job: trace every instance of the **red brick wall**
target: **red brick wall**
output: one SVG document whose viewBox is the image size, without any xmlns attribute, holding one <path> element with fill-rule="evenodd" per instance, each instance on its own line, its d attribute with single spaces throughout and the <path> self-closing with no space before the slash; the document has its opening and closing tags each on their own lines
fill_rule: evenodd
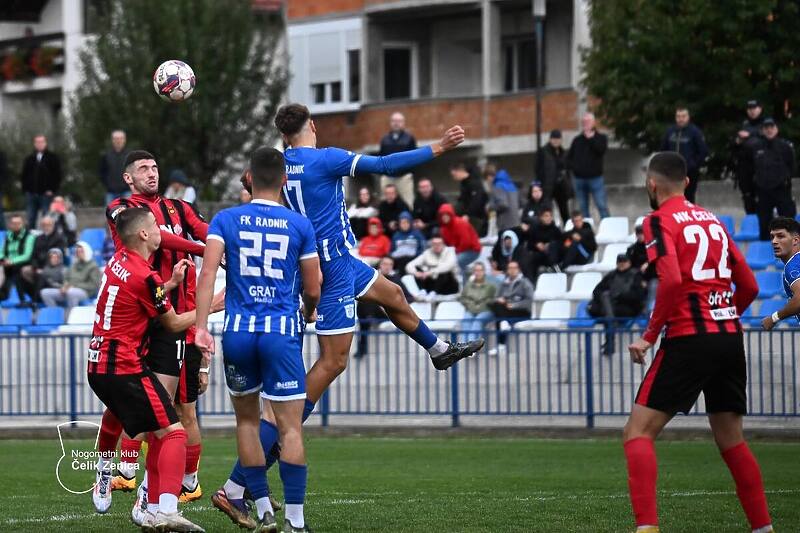
<svg viewBox="0 0 800 533">
<path fill-rule="evenodd" d="M 287 0 L 287 17 L 289 20 L 337 13 L 343 13 L 359 11 L 363 9 L 365 0 Z"/>
</svg>

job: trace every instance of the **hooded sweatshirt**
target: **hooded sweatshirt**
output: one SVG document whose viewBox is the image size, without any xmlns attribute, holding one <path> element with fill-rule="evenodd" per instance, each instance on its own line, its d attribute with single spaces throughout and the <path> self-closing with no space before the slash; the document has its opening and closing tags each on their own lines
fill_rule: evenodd
<svg viewBox="0 0 800 533">
<path fill-rule="evenodd" d="M 457 254 L 469 251 L 474 251 L 480 253 L 481 249 L 480 241 L 477 233 L 473 226 L 456 215 L 453 206 L 449 204 L 444 204 L 439 208 L 438 215 L 441 235 L 446 245 L 454 247 Z M 443 214 L 447 214 L 451 217 L 448 223 L 444 225 L 443 218 Z"/>
<path fill-rule="evenodd" d="M 495 176 L 489 207 L 490 209 L 495 211 L 497 218 L 497 226 L 500 231 L 520 225 L 520 204 L 519 191 L 506 170 L 500 168 Z"/>
<path fill-rule="evenodd" d="M 84 241 L 80 241 L 75 245 L 83 248 L 85 257 L 89 260 L 83 261 L 75 260 L 70 267 L 66 274 L 65 282 L 74 287 L 82 289 L 91 297 L 96 296 L 100 283 L 101 273 L 99 268 L 94 260 L 93 251 L 90 245 Z"/>
<path fill-rule="evenodd" d="M 413 228 L 413 226 L 406 232 L 402 231 L 399 227 L 392 237 L 392 249 L 391 256 L 394 258 L 416 257 L 424 251 L 424 245 L 425 241 L 424 237 L 420 231 Z M 400 221 L 404 220 L 412 221 L 412 216 L 409 212 L 405 211 L 399 217 Z"/>
<path fill-rule="evenodd" d="M 40 277 L 41 275 L 42 288 L 60 288 L 64 282 L 65 270 L 66 270 L 63 263 L 63 252 L 58 248 L 51 248 L 47 253 L 47 261 L 41 272 Z M 57 255 L 59 259 L 56 265 L 51 265 L 49 258 L 51 254 Z"/>
<path fill-rule="evenodd" d="M 387 236 L 383 233 L 383 225 L 380 219 L 376 217 L 373 217 L 368 220 L 368 230 L 371 226 L 376 225 L 380 231 L 379 235 L 373 236 L 369 232 L 361 241 L 359 247 L 359 254 L 363 257 L 374 257 L 381 258 L 389 254 L 391 247 L 391 242 Z"/>
</svg>

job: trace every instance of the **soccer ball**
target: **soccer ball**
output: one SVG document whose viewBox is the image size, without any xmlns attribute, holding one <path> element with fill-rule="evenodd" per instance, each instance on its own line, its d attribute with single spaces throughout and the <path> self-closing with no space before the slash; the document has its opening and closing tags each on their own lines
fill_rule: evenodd
<svg viewBox="0 0 800 533">
<path fill-rule="evenodd" d="M 182 61 L 178 60 L 168 60 L 161 64 L 155 71 L 153 77 L 153 84 L 155 92 L 164 100 L 174 102 L 186 100 L 192 95 L 196 82 L 195 74 L 190 66 Z"/>
</svg>

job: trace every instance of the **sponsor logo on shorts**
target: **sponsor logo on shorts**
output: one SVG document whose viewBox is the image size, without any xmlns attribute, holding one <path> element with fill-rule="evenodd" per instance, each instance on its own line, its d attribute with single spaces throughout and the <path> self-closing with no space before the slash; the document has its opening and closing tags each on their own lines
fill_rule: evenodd
<svg viewBox="0 0 800 533">
<path fill-rule="evenodd" d="M 291 380 L 293 381 L 277 382 L 276 381 L 275 386 L 276 390 L 290 390 L 298 388 L 298 380 Z"/>
<path fill-rule="evenodd" d="M 353 318 L 355 314 L 355 305 L 353 304 L 348 304 L 344 306 L 345 308 L 345 313 L 348 319 L 349 318 Z"/>
</svg>

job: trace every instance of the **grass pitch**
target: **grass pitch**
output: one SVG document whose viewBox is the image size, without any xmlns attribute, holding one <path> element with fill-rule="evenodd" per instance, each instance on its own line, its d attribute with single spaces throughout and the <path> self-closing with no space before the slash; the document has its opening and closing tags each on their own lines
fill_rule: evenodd
<svg viewBox="0 0 800 533">
<path fill-rule="evenodd" d="M 306 439 L 310 466 L 306 517 L 315 531 L 415 531 L 624 532 L 633 530 L 621 444 L 614 440 L 553 440 L 469 438 L 430 438 L 316 437 Z M 93 512 L 90 494 L 74 495 L 64 492 L 55 479 L 55 464 L 61 452 L 57 440 L 0 440 L 0 532 L 13 531 L 136 531 L 128 516 L 135 494 L 115 492 L 111 511 L 102 517 Z M 663 532 L 749 532 L 728 472 L 711 442 L 659 442 L 659 508 Z M 800 531 L 800 443 L 757 443 L 751 445 L 761 464 L 774 523 L 778 532 Z M 234 439 L 210 438 L 205 441 L 200 473 L 204 497 L 184 507 L 185 514 L 211 532 L 239 530 L 211 506 L 209 497 L 227 477 L 235 455 Z M 270 485 L 278 497 L 282 488 L 276 472 L 270 472 Z"/>
</svg>

